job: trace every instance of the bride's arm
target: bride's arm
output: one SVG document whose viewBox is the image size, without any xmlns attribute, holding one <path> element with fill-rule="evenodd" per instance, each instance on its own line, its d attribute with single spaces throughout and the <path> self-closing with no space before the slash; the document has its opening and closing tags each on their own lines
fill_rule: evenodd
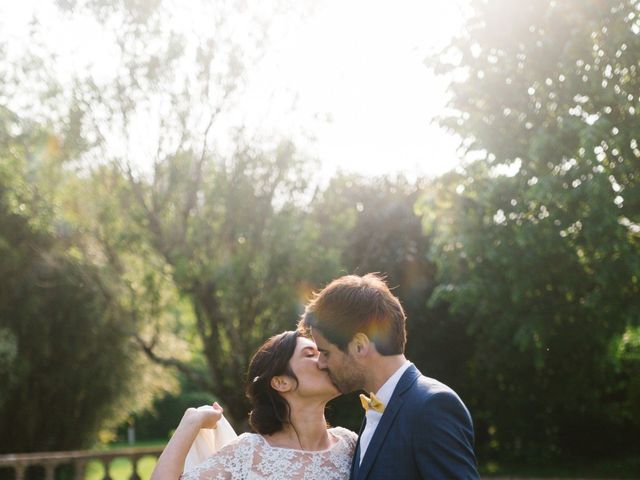
<svg viewBox="0 0 640 480">
<path fill-rule="evenodd" d="M 222 408 L 215 402 L 212 409 L 200 410 L 193 408 L 187 409 L 176 430 L 158 460 L 151 476 L 151 480 L 178 480 L 183 471 L 186 456 L 198 433 L 201 428 L 214 428 L 222 415 Z"/>
</svg>

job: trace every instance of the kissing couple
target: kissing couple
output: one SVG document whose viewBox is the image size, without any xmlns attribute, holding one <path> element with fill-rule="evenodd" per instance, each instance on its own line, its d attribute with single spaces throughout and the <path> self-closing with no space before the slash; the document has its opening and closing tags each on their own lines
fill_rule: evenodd
<svg viewBox="0 0 640 480">
<path fill-rule="evenodd" d="M 457 394 L 444 384 L 423 375 L 404 355 L 406 339 L 405 314 L 398 298 L 391 292 L 383 278 L 375 273 L 362 276 L 350 275 L 337 278 L 315 295 L 307 305 L 297 330 L 284 332 L 267 340 L 253 356 L 248 370 L 246 392 L 251 404 L 249 423 L 255 433 L 243 433 L 211 454 L 205 461 L 183 473 L 185 459 L 201 429 L 215 429 L 222 418 L 222 409 L 216 402 L 212 407 L 187 410 L 157 463 L 150 480 L 201 480 L 280 479 L 285 480 L 478 479 L 473 443 L 473 425 L 469 412 Z M 328 428 L 324 413 L 327 402 L 341 394 L 360 390 L 367 393 L 359 395 L 365 414 L 359 434 L 340 427 Z"/>
</svg>

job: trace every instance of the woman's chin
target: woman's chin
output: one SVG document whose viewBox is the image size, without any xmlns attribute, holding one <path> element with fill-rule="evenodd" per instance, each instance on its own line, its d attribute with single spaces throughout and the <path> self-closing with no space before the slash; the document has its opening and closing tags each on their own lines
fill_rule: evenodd
<svg viewBox="0 0 640 480">
<path fill-rule="evenodd" d="M 326 386 L 328 387 L 322 389 L 317 392 L 317 396 L 323 400 L 321 401 L 327 402 L 340 396 L 341 394 L 335 385 L 331 384 Z"/>
</svg>

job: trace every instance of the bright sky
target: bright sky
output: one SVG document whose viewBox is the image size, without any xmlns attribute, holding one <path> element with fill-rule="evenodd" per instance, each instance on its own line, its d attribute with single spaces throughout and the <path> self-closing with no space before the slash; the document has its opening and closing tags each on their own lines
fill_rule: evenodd
<svg viewBox="0 0 640 480">
<path fill-rule="evenodd" d="M 460 31 L 463 19 L 463 0 L 438 1 L 426 0 L 367 1 L 363 0 L 314 0 L 312 12 L 304 19 L 282 24 L 262 63 L 254 73 L 241 109 L 244 121 L 268 132 L 275 131 L 294 138 L 304 149 L 321 162 L 323 175 L 327 176 L 339 169 L 372 175 L 402 171 L 412 176 L 417 174 L 436 175 L 452 168 L 457 164 L 457 139 L 431 122 L 441 113 L 446 101 L 445 80 L 434 76 L 424 64 L 425 57 L 445 45 L 452 35 Z M 12 30 L 16 37 L 23 31 L 36 8 L 41 12 L 47 8 L 34 0 L 17 3 L 0 0 L 0 28 Z M 91 26 L 79 23 L 70 31 L 61 31 L 53 35 L 62 50 L 90 34 Z M 293 97 L 297 99 L 293 111 L 288 107 Z"/>
</svg>

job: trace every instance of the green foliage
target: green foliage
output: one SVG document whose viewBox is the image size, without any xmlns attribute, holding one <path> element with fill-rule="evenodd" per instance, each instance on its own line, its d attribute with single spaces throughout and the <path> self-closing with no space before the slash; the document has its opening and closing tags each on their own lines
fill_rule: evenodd
<svg viewBox="0 0 640 480">
<path fill-rule="evenodd" d="M 174 431 L 179 420 L 187 408 L 205 405 L 210 405 L 216 400 L 226 406 L 226 402 L 222 399 L 217 399 L 209 392 L 198 391 L 196 386 L 183 382 L 179 393 L 167 395 L 156 400 L 149 410 L 137 415 L 130 420 L 135 427 L 136 437 L 136 443 L 147 440 L 159 440 L 166 441 Z M 121 425 L 118 434 L 119 438 L 126 439 L 128 423 Z"/>
<path fill-rule="evenodd" d="M 130 340 L 131 329 L 120 305 L 112 300 L 115 293 L 109 284 L 105 269 L 95 259 L 81 254 L 86 238 L 77 224 L 70 223 L 65 196 L 85 180 L 65 170 L 65 162 L 72 151 L 46 128 L 26 120 L 3 108 L 0 112 L 0 381 L 0 421 L 3 433 L 0 443 L 0 451 L 9 452 L 73 449 L 93 445 L 100 429 L 112 427 L 131 411 L 141 408 L 160 390 L 169 388 L 171 383 L 142 357 Z"/>
<path fill-rule="evenodd" d="M 503 456 L 534 459 L 564 455 L 609 454 L 618 450 L 629 450 L 629 441 L 638 431 L 627 424 L 632 393 L 627 379 L 638 375 L 637 364 L 623 364 L 610 354 L 611 343 L 640 319 L 640 272 L 638 178 L 640 130 L 636 121 L 638 37 L 637 2 L 554 2 L 542 0 L 526 3 L 501 1 L 477 2 L 466 34 L 456 40 L 440 60 L 441 69 L 465 79 L 452 83 L 451 114 L 442 122 L 462 136 L 466 150 L 481 158 L 457 172 L 443 176 L 425 197 L 426 228 L 436 235 L 433 254 L 440 271 L 440 284 L 432 296 L 431 305 L 446 306 L 452 314 L 464 318 L 474 342 L 469 362 L 469 379 L 476 394 L 473 403 L 481 439 Z M 458 62 L 447 66 L 444 59 L 456 57 Z"/>
<path fill-rule="evenodd" d="M 95 268 L 70 260 L 58 248 L 52 236 L 30 225 L 28 219 L 9 208 L 7 175 L 4 169 L 0 174 L 0 256 L 2 260 L 0 278 L 0 382 L 3 386 L 0 396 L 0 418 L 3 434 L 0 440 L 0 452 L 35 451 L 86 446 L 103 424 L 104 418 L 113 414 L 113 405 L 129 386 L 127 378 L 119 373 L 128 369 L 133 352 L 113 310 L 97 287 Z M 108 350 L 101 347 L 106 344 L 110 346 Z"/>
</svg>

